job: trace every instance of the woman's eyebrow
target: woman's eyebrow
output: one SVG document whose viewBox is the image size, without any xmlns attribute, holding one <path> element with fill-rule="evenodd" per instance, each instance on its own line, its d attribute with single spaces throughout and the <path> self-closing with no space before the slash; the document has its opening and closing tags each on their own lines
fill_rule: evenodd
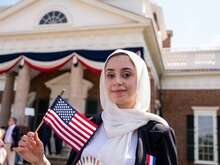
<svg viewBox="0 0 220 165">
<path fill-rule="evenodd" d="M 114 71 L 114 69 L 110 68 L 106 68 L 105 71 Z"/>
<path fill-rule="evenodd" d="M 134 69 L 129 67 L 125 67 L 120 69 L 123 71 L 130 71 Z M 115 69 L 111 68 L 106 68 L 105 71 L 115 71 Z"/>
<path fill-rule="evenodd" d="M 128 70 L 131 71 L 129 70 L 133 70 L 133 69 L 129 67 L 125 67 L 125 68 L 120 69 L 124 71 Z"/>
</svg>

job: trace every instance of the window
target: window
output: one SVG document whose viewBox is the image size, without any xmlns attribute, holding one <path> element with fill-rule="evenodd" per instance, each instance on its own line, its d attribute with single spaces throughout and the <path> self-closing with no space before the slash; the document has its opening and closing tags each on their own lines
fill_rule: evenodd
<svg viewBox="0 0 220 165">
<path fill-rule="evenodd" d="M 194 139 L 195 143 L 194 150 L 195 159 L 195 163 L 202 164 L 218 164 L 218 158 L 217 152 L 218 154 L 217 135 L 217 113 L 218 107 L 193 107 L 194 113 L 194 120 L 195 134 Z"/>
<path fill-rule="evenodd" d="M 66 17 L 62 12 L 58 11 L 52 11 L 48 13 L 43 16 L 39 23 L 40 25 L 51 24 L 60 24 L 67 23 L 67 19 Z"/>
<path fill-rule="evenodd" d="M 214 156 L 214 148 L 213 143 L 214 145 L 214 141 L 213 132 L 214 134 L 213 127 L 213 120 L 211 116 L 198 116 L 198 159 L 200 160 L 209 161 L 213 161 L 214 159 L 213 154 Z"/>
</svg>

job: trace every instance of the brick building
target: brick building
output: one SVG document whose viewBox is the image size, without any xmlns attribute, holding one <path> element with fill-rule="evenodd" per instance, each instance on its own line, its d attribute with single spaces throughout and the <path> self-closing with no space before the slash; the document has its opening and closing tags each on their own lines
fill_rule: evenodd
<svg viewBox="0 0 220 165">
<path fill-rule="evenodd" d="M 179 158 L 180 164 L 188 165 L 195 164 L 219 164 L 219 145 L 220 139 L 219 133 L 220 126 L 219 97 L 220 93 L 219 86 L 219 69 L 218 58 L 219 50 L 179 51 L 170 51 L 166 49 L 163 53 L 165 67 L 166 69 L 161 80 L 162 81 L 161 100 L 164 117 L 170 122 L 170 124 L 174 129 L 176 133 Z"/>
</svg>

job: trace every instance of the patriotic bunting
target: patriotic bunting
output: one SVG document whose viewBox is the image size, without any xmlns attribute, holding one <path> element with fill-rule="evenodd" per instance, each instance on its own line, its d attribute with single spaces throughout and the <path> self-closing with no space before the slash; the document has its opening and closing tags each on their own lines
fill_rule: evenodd
<svg viewBox="0 0 220 165">
<path fill-rule="evenodd" d="M 115 49 L 111 49 L 113 50 L 71 50 L 59 52 L 25 52 L 9 54 L 0 55 L 0 73 L 3 73 L 8 71 L 12 69 L 22 60 L 23 60 L 25 64 L 26 64 L 33 69 L 43 72 L 46 72 L 53 71 L 63 66 L 74 58 L 90 71 L 96 74 L 99 74 L 108 55 L 112 53 Z M 143 48 L 141 47 L 137 47 L 133 48 L 122 48 L 128 50 L 135 52 L 140 52 L 142 59 L 143 57 Z"/>
<path fill-rule="evenodd" d="M 63 58 L 59 60 L 53 61 L 43 62 L 35 61 L 26 57 L 25 58 L 24 60 L 26 64 L 27 64 L 32 68 L 39 71 L 46 72 L 53 71 L 61 67 L 71 60 L 73 56 L 72 53 L 71 55 L 67 55 L 69 56 Z"/>
<path fill-rule="evenodd" d="M 14 59 L 3 63 L 1 64 L 0 65 L 0 74 L 3 73 L 7 72 L 13 68 L 18 64 L 21 59 L 21 57 L 18 57 Z"/>
</svg>

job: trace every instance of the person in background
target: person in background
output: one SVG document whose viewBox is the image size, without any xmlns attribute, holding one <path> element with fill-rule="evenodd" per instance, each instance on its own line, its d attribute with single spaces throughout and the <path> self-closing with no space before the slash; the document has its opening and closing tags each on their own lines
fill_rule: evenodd
<svg viewBox="0 0 220 165">
<path fill-rule="evenodd" d="M 6 159 L 7 153 L 4 147 L 4 144 L 3 139 L 2 141 L 5 132 L 4 129 L 0 128 L 0 165 L 4 165 L 2 164 L 4 163 Z"/>
<path fill-rule="evenodd" d="M 8 165 L 15 165 L 16 151 L 15 153 L 14 148 L 18 146 L 18 142 L 20 139 L 20 131 L 16 124 L 17 120 L 16 118 L 12 117 L 8 120 L 8 127 L 6 127 L 6 130 L 5 135 L 3 139 L 5 146 L 5 148 L 7 152 L 7 156 L 6 161 Z"/>
<path fill-rule="evenodd" d="M 61 154 L 63 146 L 63 143 L 61 139 L 55 134 L 54 135 L 55 143 L 56 155 L 57 155 Z"/>
<path fill-rule="evenodd" d="M 106 60 L 100 79 L 100 99 L 103 110 L 104 111 L 91 119 L 98 127 L 96 133 L 87 142 L 81 151 L 79 152 L 72 150 L 67 165 L 86 164 L 94 164 L 94 162 L 104 165 L 173 165 L 177 165 L 177 156 L 175 135 L 173 130 L 164 119 L 157 115 L 150 113 L 150 99 L 151 95 L 150 90 L 150 83 L 148 71 L 145 62 L 134 52 L 119 49 L 112 53 Z M 27 135 L 23 136 L 17 149 L 18 152 L 23 158 L 36 165 L 49 165 L 50 163 L 44 155 L 42 147 L 42 143 L 39 139 L 36 133 L 30 132 Z"/>
<path fill-rule="evenodd" d="M 40 138 L 43 143 L 44 147 L 44 151 L 46 154 L 50 154 L 50 155 L 52 154 L 51 147 L 51 142 L 50 142 L 52 131 L 51 133 L 51 128 L 46 124 L 44 123 L 41 127 L 39 132 Z"/>
</svg>

